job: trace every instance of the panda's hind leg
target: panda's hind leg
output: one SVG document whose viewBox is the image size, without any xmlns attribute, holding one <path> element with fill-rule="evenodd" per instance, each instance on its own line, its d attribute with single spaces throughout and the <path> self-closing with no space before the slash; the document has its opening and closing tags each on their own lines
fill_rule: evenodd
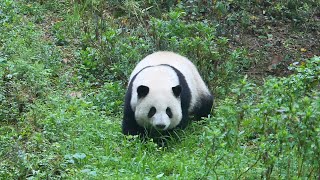
<svg viewBox="0 0 320 180">
<path fill-rule="evenodd" d="M 210 114 L 213 104 L 213 100 L 214 100 L 212 95 L 204 95 L 200 97 L 193 110 L 194 120 L 201 120 L 202 117 L 206 117 Z"/>
</svg>

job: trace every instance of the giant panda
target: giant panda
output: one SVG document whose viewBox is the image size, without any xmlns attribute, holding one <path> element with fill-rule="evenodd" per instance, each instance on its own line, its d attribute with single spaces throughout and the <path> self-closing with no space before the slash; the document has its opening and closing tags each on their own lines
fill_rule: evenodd
<svg viewBox="0 0 320 180">
<path fill-rule="evenodd" d="M 195 120 L 209 115 L 213 104 L 213 97 L 201 77 L 194 64 L 186 58 L 173 52 L 161 51 L 149 55 L 139 62 L 131 74 L 125 97 L 124 110 L 124 114 L 122 124 L 122 132 L 126 135 L 138 135 L 145 136 L 150 132 L 166 133 L 178 128 L 184 129 L 190 123 L 189 116 L 194 116 Z"/>
</svg>

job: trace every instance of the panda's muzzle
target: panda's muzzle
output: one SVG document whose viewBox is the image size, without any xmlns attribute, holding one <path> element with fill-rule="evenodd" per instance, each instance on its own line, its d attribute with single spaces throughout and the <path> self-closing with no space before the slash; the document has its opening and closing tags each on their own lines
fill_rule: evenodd
<svg viewBox="0 0 320 180">
<path fill-rule="evenodd" d="M 169 128 L 170 123 L 170 119 L 166 113 L 164 112 L 159 112 L 161 113 L 157 113 L 151 118 L 151 120 L 152 118 L 151 123 L 154 128 L 158 130 L 167 130 L 168 126 Z"/>
<path fill-rule="evenodd" d="M 156 128 L 160 130 L 164 130 L 166 127 L 166 125 L 164 124 L 159 124 L 155 125 Z"/>
</svg>

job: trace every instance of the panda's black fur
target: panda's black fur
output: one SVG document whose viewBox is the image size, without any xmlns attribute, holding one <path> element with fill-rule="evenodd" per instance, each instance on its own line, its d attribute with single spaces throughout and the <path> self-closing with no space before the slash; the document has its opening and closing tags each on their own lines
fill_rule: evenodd
<svg viewBox="0 0 320 180">
<path fill-rule="evenodd" d="M 124 115 L 122 125 L 122 130 L 123 134 L 128 135 L 139 135 L 143 136 L 147 135 L 153 136 L 153 134 L 160 134 L 158 133 L 153 133 L 157 131 L 155 131 L 139 126 L 136 120 L 135 115 L 130 103 L 132 98 L 133 91 L 132 87 L 135 80 L 138 75 L 143 71 L 149 68 L 160 66 L 165 66 L 169 67 L 174 71 L 177 76 L 179 81 L 179 85 L 181 86 L 182 90 L 180 96 L 181 104 L 182 118 L 180 122 L 176 127 L 183 129 L 190 123 L 189 116 L 189 109 L 192 96 L 189 86 L 184 75 L 176 68 L 168 64 L 157 64 L 159 65 L 147 66 L 142 69 L 133 76 L 130 81 L 128 87 L 125 97 L 124 111 Z M 194 106 L 192 111 L 195 119 L 199 119 L 202 117 L 206 117 L 210 113 L 212 106 L 213 102 L 213 98 L 211 94 L 207 94 L 200 97 Z M 161 132 L 161 134 L 165 134 L 170 133 L 171 129 Z"/>
</svg>

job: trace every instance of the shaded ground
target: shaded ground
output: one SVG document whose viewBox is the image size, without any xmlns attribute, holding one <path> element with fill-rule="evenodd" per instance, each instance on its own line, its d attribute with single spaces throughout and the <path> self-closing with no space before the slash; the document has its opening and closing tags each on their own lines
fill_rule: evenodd
<svg viewBox="0 0 320 180">
<path fill-rule="evenodd" d="M 283 22 L 278 20 L 274 25 L 269 25 L 265 23 L 256 22 L 252 26 L 257 28 L 252 28 L 247 31 L 243 31 L 238 34 L 233 36 L 233 48 L 244 47 L 249 50 L 249 57 L 253 58 L 255 62 L 247 72 L 249 76 L 260 78 L 267 75 L 282 76 L 290 75 L 291 71 L 287 67 L 294 63 L 303 63 L 304 60 L 320 54 L 320 39 L 318 38 L 320 35 L 320 31 L 316 29 L 300 27 L 293 27 L 292 22 Z M 316 23 L 320 23 L 319 19 L 315 17 Z"/>
</svg>

